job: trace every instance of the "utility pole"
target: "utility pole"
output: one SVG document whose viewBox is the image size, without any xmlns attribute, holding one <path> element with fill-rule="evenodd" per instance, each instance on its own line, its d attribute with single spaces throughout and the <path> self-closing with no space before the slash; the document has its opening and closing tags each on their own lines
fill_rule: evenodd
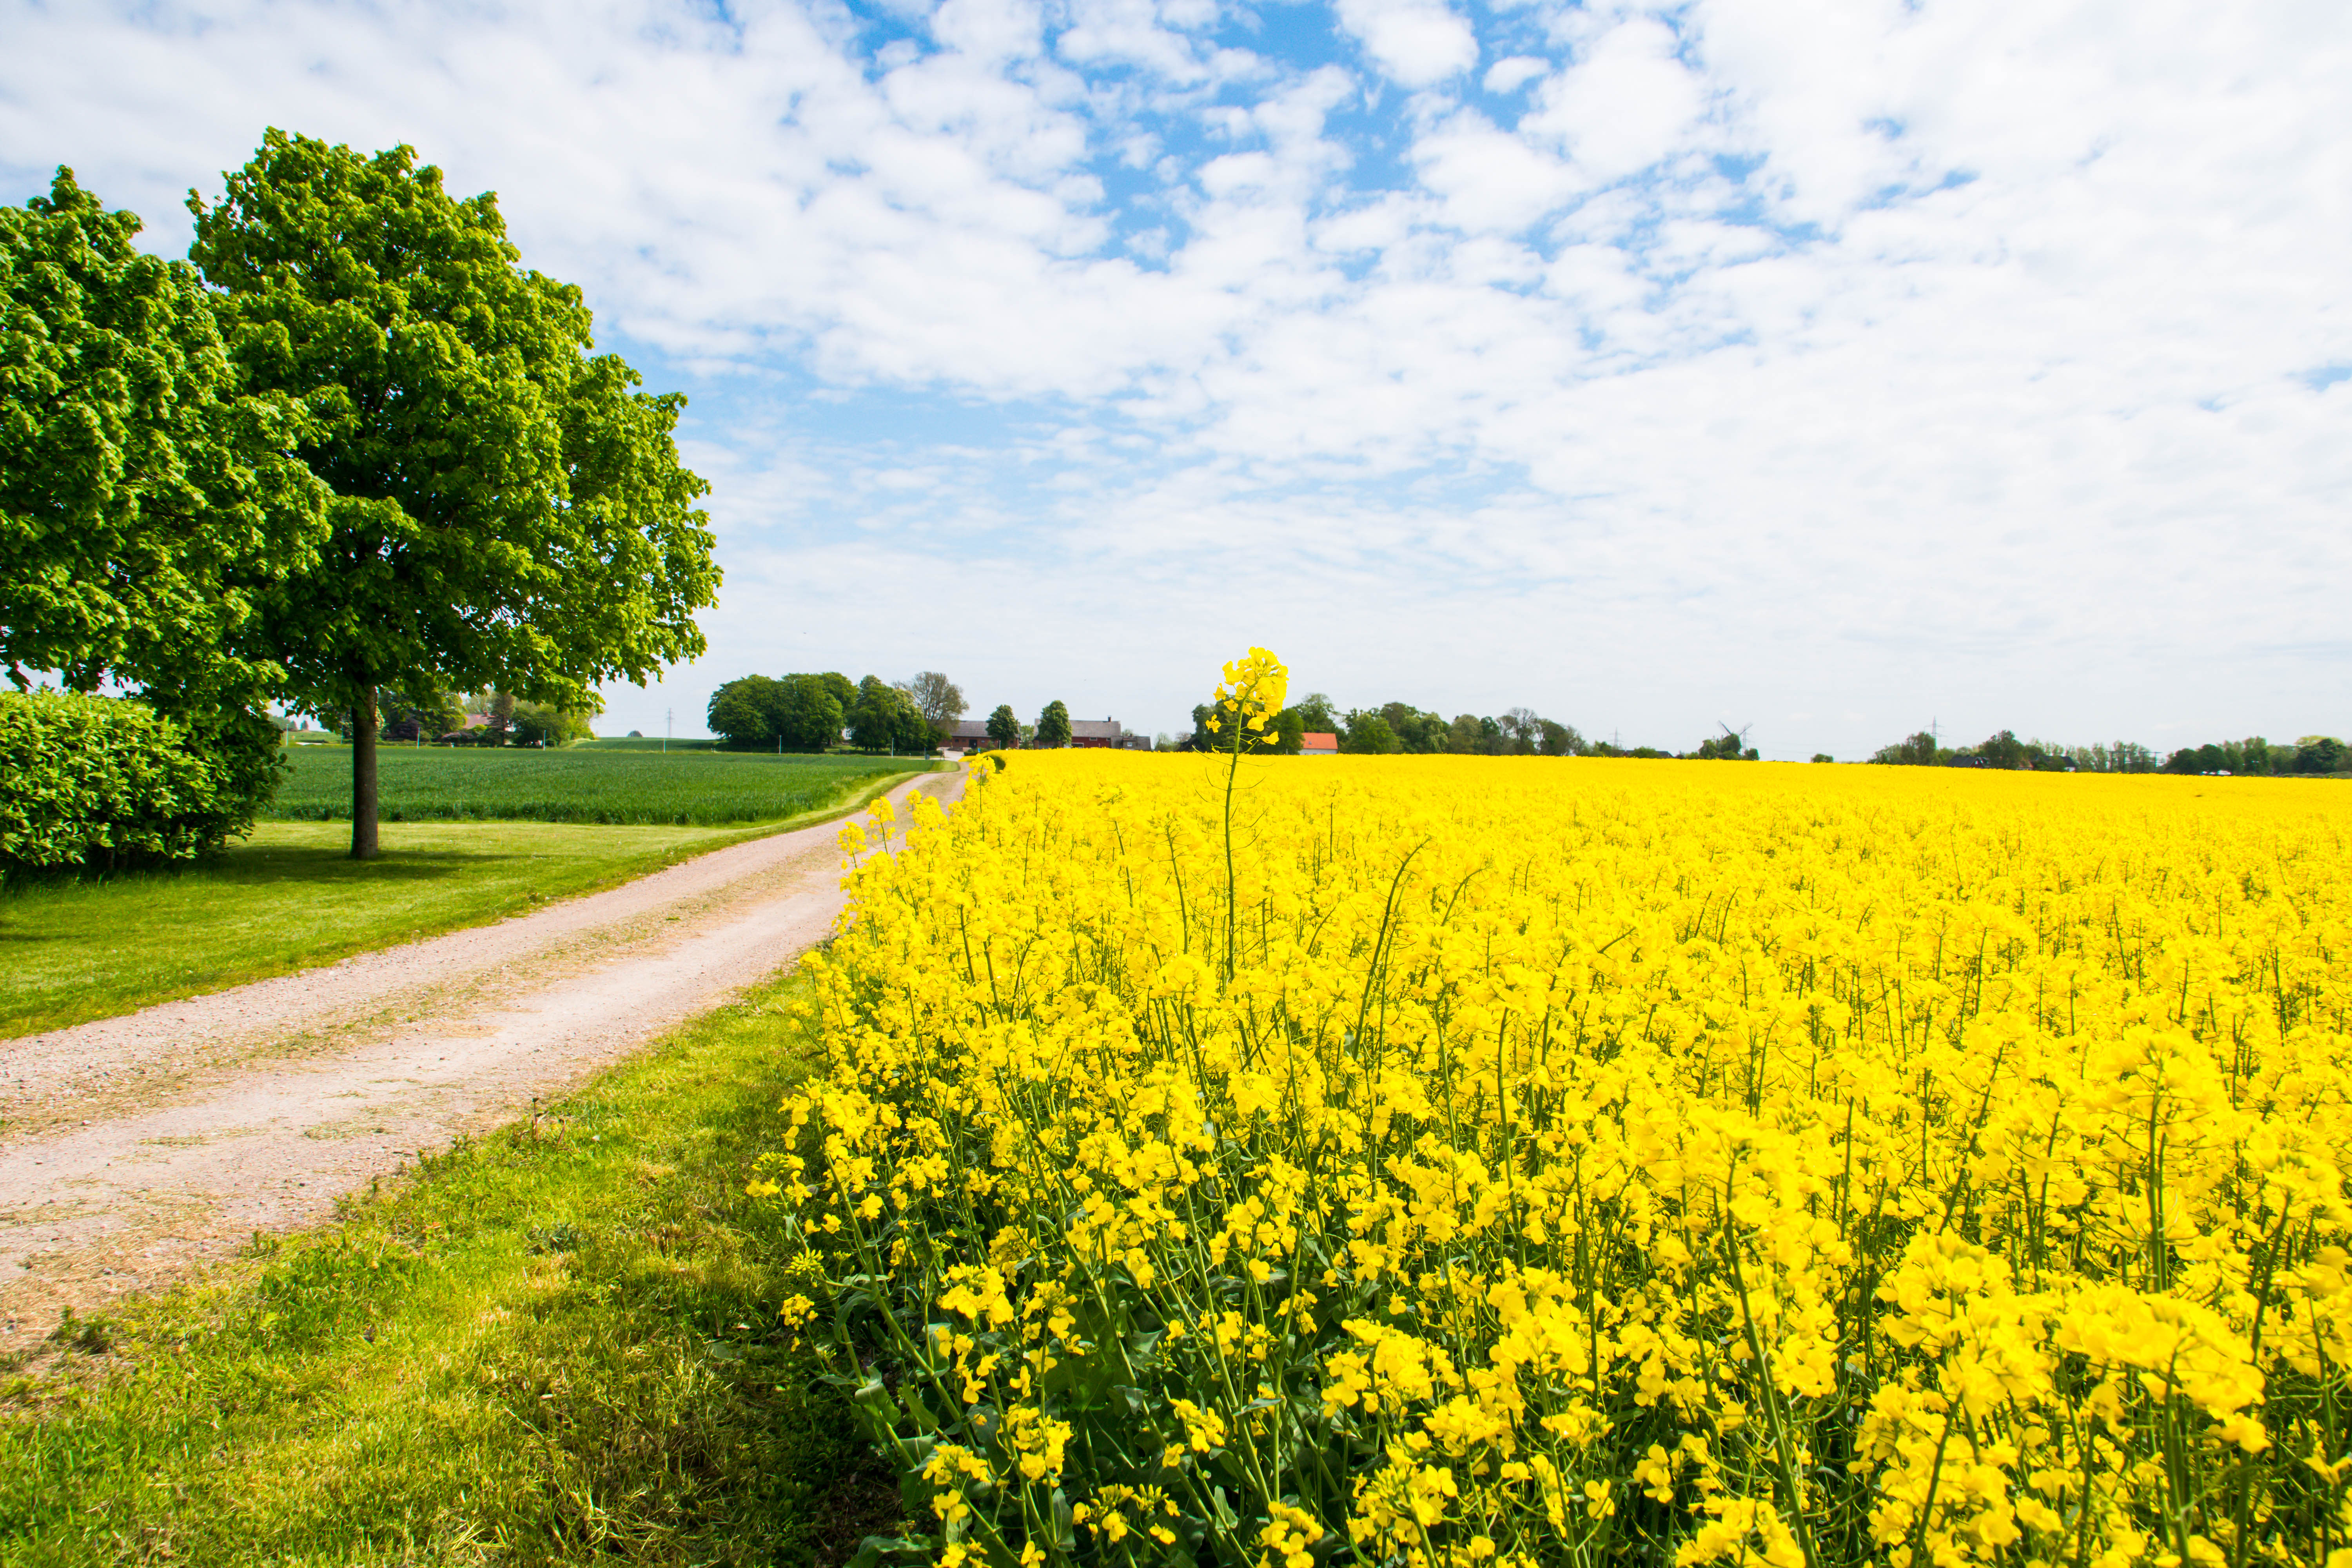
<svg viewBox="0 0 2352 1568">
<path fill-rule="evenodd" d="M 665 721 L 666 726 L 662 754 L 666 755 L 667 741 L 670 737 L 674 716 L 674 709 L 666 708 Z"/>
</svg>

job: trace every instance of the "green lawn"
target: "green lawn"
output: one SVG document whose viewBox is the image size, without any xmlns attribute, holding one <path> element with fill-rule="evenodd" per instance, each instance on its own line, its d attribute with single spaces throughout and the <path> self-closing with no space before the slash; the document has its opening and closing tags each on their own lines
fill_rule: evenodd
<svg viewBox="0 0 2352 1568">
<path fill-rule="evenodd" d="M 0 890 L 0 1038 L 115 1015 L 146 1005 L 331 962 L 355 953 L 497 919 L 541 902 L 608 886 L 744 837 L 824 817 L 822 811 L 756 827 L 585 826 L 537 823 L 385 823 L 382 859 L 362 864 L 347 859 L 349 826 L 331 823 L 267 823 L 214 861 L 173 871 L 131 873 L 96 881 L 40 880 Z M 865 774 L 830 780 L 824 798 L 832 813 L 853 808 L 890 785 L 895 775 Z"/>
<path fill-rule="evenodd" d="M 0 1369 L 0 1566 L 105 1563 L 840 1563 L 867 1532 L 893 1533 L 896 1491 L 777 1325 L 777 1306 L 794 1292 L 774 1212 L 742 1194 L 755 1157 L 783 1142 L 778 1100 L 812 1058 L 809 1029 L 785 1009 L 806 987 L 795 979 L 685 1027 L 540 1118 L 427 1163 L 400 1191 L 347 1205 L 344 1221 L 227 1265 L 200 1285 L 63 1329 L 42 1352 Z"/>
<path fill-rule="evenodd" d="M 722 825 L 772 820 L 821 809 L 871 779 L 927 767 L 922 760 L 857 754 L 813 755 L 644 750 L 642 742 L 614 748 L 583 747 L 549 751 L 517 748 L 409 748 L 388 744 L 379 752 L 379 806 L 382 821 L 510 820 L 605 824 Z M 351 802 L 350 750 L 296 749 L 289 752 L 289 772 L 267 815 L 281 821 L 349 820 Z"/>
</svg>

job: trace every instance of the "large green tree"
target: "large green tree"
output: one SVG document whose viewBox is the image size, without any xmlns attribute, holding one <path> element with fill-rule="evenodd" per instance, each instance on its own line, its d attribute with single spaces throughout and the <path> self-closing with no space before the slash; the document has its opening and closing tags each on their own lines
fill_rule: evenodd
<svg viewBox="0 0 2352 1568">
<path fill-rule="evenodd" d="M 1043 710 L 1036 726 L 1035 740 L 1038 746 L 1048 748 L 1066 746 L 1071 739 L 1070 719 L 1066 703 L 1061 700 L 1053 700 Z"/>
<path fill-rule="evenodd" d="M 151 704 L 174 716 L 191 745 L 222 773 L 217 786 L 257 807 L 277 775 L 277 734 L 260 710 L 280 675 L 268 658 L 236 657 L 262 593 L 315 563 L 326 530 L 324 489 L 292 450 L 305 414 L 292 400 L 267 390 L 240 392 L 208 291 L 191 267 L 139 253 L 135 215 L 110 211 L 59 168 L 47 196 L 0 211 L 0 666 L 19 690 L 44 671 L 83 691 L 107 681 L 139 689 Z"/>
<path fill-rule="evenodd" d="M 685 398 L 638 393 L 639 375 L 616 355 L 593 353 L 592 317 L 578 289 L 522 267 L 491 193 L 458 200 L 405 145 L 371 155 L 273 130 L 214 206 L 192 194 L 194 262 L 226 298 L 232 348 L 247 391 L 297 398 L 311 421 L 297 449 L 329 489 L 330 536 L 318 566 L 270 587 L 242 646 L 283 666 L 299 705 L 353 715 L 353 857 L 377 854 L 374 703 L 383 686 L 498 687 L 534 701 L 583 707 L 602 680 L 638 681 L 705 648 L 693 613 L 714 603 L 719 580 L 706 517 L 693 504 L 709 488 L 680 463 L 672 435 Z"/>
<path fill-rule="evenodd" d="M 1001 747 L 1011 747 L 1016 745 L 1020 738 L 1020 725 L 1016 716 L 1009 704 L 1000 704 L 991 714 L 987 721 L 987 735 Z"/>
</svg>

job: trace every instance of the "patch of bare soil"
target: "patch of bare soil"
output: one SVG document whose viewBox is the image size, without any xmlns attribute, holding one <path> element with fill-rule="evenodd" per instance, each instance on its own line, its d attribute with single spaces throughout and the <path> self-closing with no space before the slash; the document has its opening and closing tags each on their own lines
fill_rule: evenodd
<svg viewBox="0 0 2352 1568">
<path fill-rule="evenodd" d="M 616 888 L 478 928 L 68 1029 L 0 1042 L 0 1349 L 16 1349 L 48 1332 L 64 1307 L 86 1315 L 124 1292 L 153 1289 L 263 1233 L 293 1229 L 329 1218 L 338 1197 L 562 1093 L 651 1038 L 758 982 L 830 933 L 844 906 L 833 824 L 740 843 Z M 961 795 L 961 773 L 927 775 L 890 792 L 900 809 L 917 789 L 950 801 Z"/>
</svg>

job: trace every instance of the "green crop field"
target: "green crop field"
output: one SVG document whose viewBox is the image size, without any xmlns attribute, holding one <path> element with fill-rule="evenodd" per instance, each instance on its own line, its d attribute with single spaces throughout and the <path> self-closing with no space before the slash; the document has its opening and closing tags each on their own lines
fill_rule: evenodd
<svg viewBox="0 0 2352 1568">
<path fill-rule="evenodd" d="M 704 750 L 667 752 L 616 748 L 577 748 L 562 750 L 404 748 L 388 744 L 379 752 L 380 815 L 386 821 L 529 820 L 583 824 L 713 825 L 771 820 L 823 809 L 879 776 L 925 769 L 924 760 L 908 757 L 744 753 Z M 341 750 L 289 752 L 290 771 L 268 815 L 282 821 L 348 820 L 351 798 L 351 752 Z"/>
</svg>

